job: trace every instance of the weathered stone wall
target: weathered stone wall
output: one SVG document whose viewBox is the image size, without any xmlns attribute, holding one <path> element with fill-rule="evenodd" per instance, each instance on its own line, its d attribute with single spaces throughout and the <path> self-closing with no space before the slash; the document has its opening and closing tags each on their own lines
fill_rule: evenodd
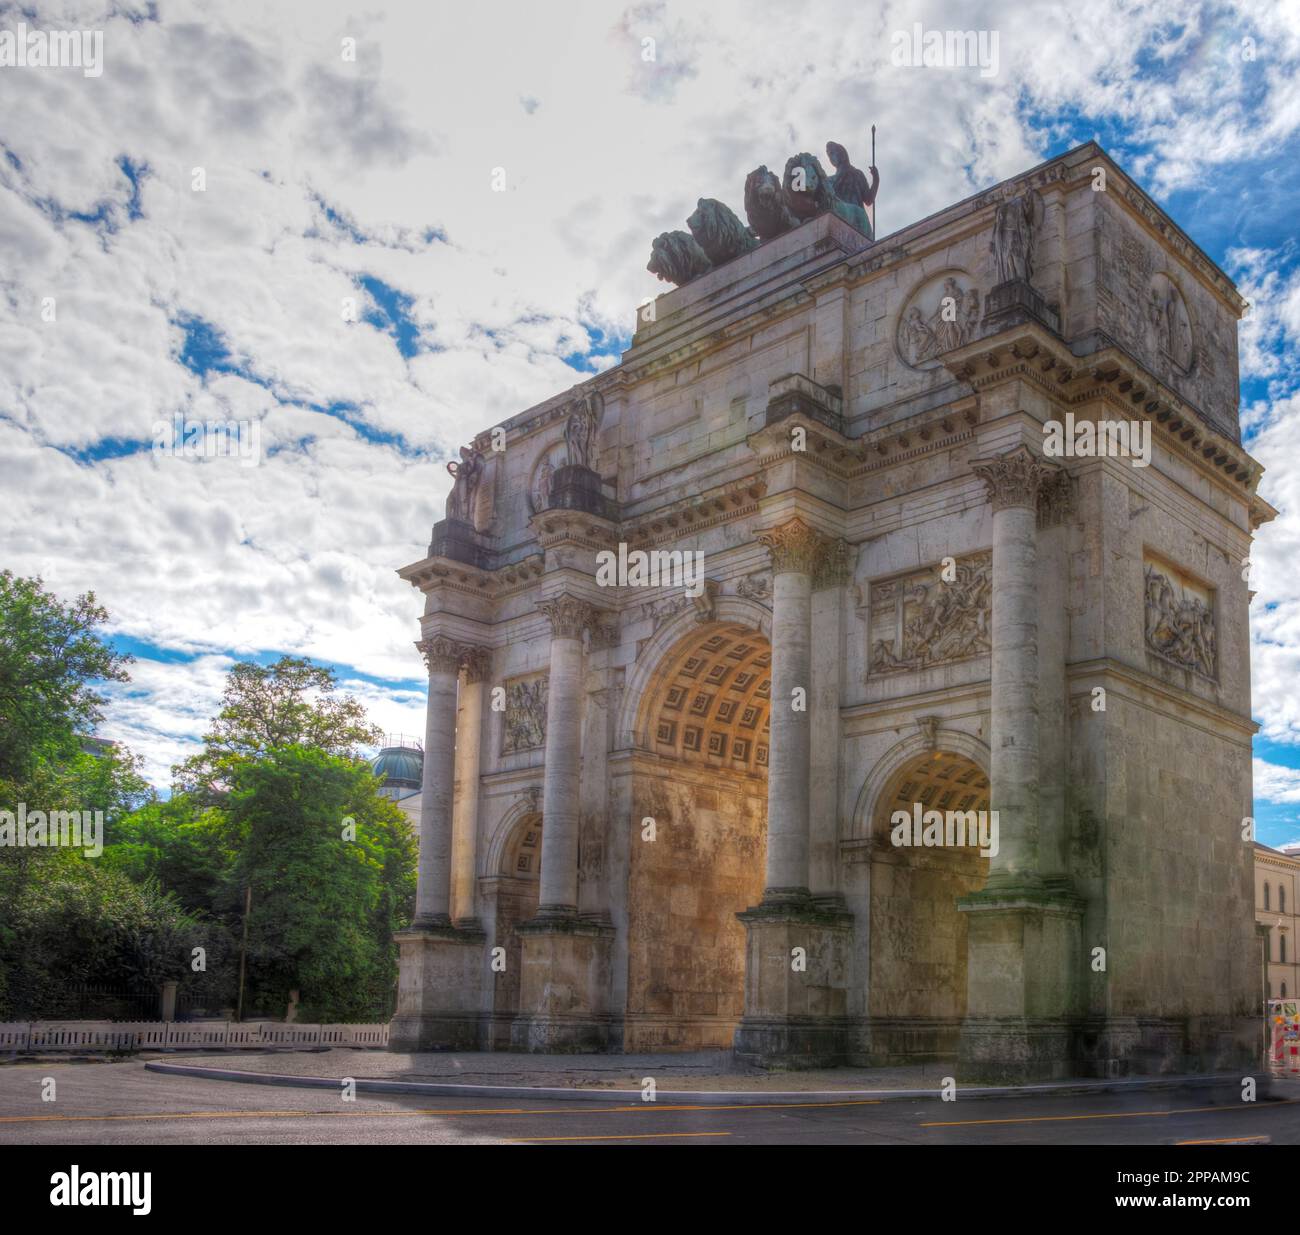
<svg viewBox="0 0 1300 1235">
<path fill-rule="evenodd" d="M 966 917 L 955 909 L 958 898 L 983 886 L 988 866 L 976 853 L 937 849 L 892 850 L 887 844 L 877 845 L 871 868 L 871 981 L 868 1010 L 873 1017 L 961 1018 L 966 1008 L 967 953 Z"/>
<path fill-rule="evenodd" d="M 765 856 L 765 802 L 762 782 L 717 771 L 663 770 L 637 775 L 634 791 L 637 818 L 653 817 L 658 838 L 652 842 L 640 840 L 639 825 L 633 832 L 628 893 L 628 986 L 625 1049 L 629 1051 L 729 1046 L 743 1007 L 745 931 L 734 915 L 761 899 Z"/>
</svg>

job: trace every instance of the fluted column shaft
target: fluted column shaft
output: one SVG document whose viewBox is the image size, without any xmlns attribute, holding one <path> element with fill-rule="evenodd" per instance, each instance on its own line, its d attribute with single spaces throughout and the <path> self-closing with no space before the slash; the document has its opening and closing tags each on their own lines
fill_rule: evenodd
<svg viewBox="0 0 1300 1235">
<path fill-rule="evenodd" d="M 1041 484 L 1054 470 L 1022 445 L 1002 456 L 975 463 L 974 470 L 986 483 L 993 509 L 991 781 L 990 806 L 997 811 L 1001 848 L 990 861 L 989 890 L 1041 887 L 1039 864 L 1038 631 L 1037 500 Z"/>
<path fill-rule="evenodd" d="M 464 659 L 466 675 L 460 698 L 456 752 L 458 794 L 454 809 L 452 866 L 452 910 L 455 921 L 475 922 L 475 883 L 482 717 L 485 682 L 490 672 L 491 658 L 488 649 L 472 648 Z"/>
<path fill-rule="evenodd" d="M 450 892 L 458 678 L 462 652 L 461 644 L 439 637 L 417 643 L 428 665 L 428 684 L 420 824 L 420 842 L 414 927 L 450 926 Z"/>
<path fill-rule="evenodd" d="M 578 859 L 583 657 L 583 632 L 595 616 L 590 604 L 565 593 L 537 607 L 550 618 L 552 629 L 544 772 L 542 846 L 539 909 L 540 917 L 576 917 L 578 904 Z"/>
<path fill-rule="evenodd" d="M 771 711 L 769 747 L 767 845 L 765 902 L 807 899 L 809 879 L 809 800 L 811 736 L 809 697 L 811 690 L 810 622 L 812 577 L 823 539 L 798 516 L 758 537 L 771 553 L 773 576 Z"/>
</svg>

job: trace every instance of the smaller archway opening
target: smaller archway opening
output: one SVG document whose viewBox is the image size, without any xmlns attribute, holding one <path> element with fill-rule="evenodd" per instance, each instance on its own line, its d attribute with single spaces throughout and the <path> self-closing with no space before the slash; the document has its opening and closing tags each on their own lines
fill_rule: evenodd
<svg viewBox="0 0 1300 1235">
<path fill-rule="evenodd" d="M 957 1020 L 965 1015 L 967 987 L 967 926 L 956 902 L 986 884 L 989 863 L 977 843 L 979 821 L 989 817 L 989 779 L 986 772 L 969 758 L 947 751 L 930 751 L 910 761 L 891 778 L 880 797 L 872 822 L 870 1010 L 873 1017 L 893 1019 Z M 937 811 L 945 824 L 937 830 L 924 826 L 935 823 Z"/>
<path fill-rule="evenodd" d="M 542 816 L 536 812 L 522 815 L 515 824 L 502 850 L 499 867 L 495 874 L 494 946 L 505 948 L 504 965 L 494 971 L 494 989 L 493 1008 L 499 1019 L 511 1017 L 519 1011 L 522 964 L 522 940 L 516 928 L 519 924 L 536 916 L 539 901 L 542 824 Z"/>
</svg>

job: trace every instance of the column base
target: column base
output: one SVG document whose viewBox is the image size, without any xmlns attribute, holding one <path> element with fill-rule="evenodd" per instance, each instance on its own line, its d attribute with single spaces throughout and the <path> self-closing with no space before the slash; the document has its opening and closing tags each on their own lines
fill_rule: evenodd
<svg viewBox="0 0 1300 1235">
<path fill-rule="evenodd" d="M 1009 1084 L 1069 1078 L 1076 1070 L 1072 1049 L 1074 1036 L 1071 1025 L 1063 1018 L 1035 1019 L 1010 1018 L 968 1018 L 961 1027 L 958 1072 L 960 1084 Z"/>
<path fill-rule="evenodd" d="M 1242 1076 L 1259 1073 L 1261 1028 L 1259 1018 L 1223 1016 L 1185 1017 L 1143 1017 L 1097 1016 L 1083 1019 L 1076 1027 L 1076 1051 L 1081 1075 L 1106 1079 L 1144 1075 L 1214 1073 L 1227 1073 Z"/>
<path fill-rule="evenodd" d="M 390 1025 L 389 1050 L 400 1052 L 479 1049 L 483 1017 L 482 994 L 485 966 L 483 948 L 486 938 L 483 932 L 456 928 L 437 923 L 417 925 L 393 935 L 399 947 L 399 979 L 397 1009 Z"/>
<path fill-rule="evenodd" d="M 986 888 L 959 899 L 956 907 L 968 916 L 967 1011 L 960 1035 L 959 1074 L 963 1083 L 991 1083 L 1059 1079 L 1076 1071 L 1073 1022 L 1079 1003 L 1079 963 L 1083 901 L 1065 888 L 1048 888 L 1038 879 L 1022 879 L 1018 883 Z"/>
<path fill-rule="evenodd" d="M 835 1066 L 846 1061 L 854 1022 L 847 1014 L 854 916 L 843 909 L 816 904 L 805 889 L 768 889 L 761 904 L 736 915 L 747 931 L 744 1013 L 733 1040 L 733 1050 L 739 1059 L 765 1067 L 805 1068 Z"/>
<path fill-rule="evenodd" d="M 511 1026 L 511 1049 L 536 1053 L 570 1053 L 608 1050 L 612 1022 L 608 1010 L 608 993 L 610 988 L 613 927 L 580 918 L 575 914 L 550 906 L 547 912 L 515 927 L 522 940 L 522 967 L 519 1012 Z"/>
</svg>

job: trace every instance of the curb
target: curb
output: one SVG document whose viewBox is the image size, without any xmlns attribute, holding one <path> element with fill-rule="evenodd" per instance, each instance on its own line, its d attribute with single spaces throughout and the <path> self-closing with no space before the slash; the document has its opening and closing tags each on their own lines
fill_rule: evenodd
<svg viewBox="0 0 1300 1235">
<path fill-rule="evenodd" d="M 355 1091 L 382 1094 L 417 1094 L 445 1097 L 616 1103 L 646 1105 L 641 1090 L 612 1090 L 546 1087 L 471 1085 L 355 1078 Z M 941 1100 L 938 1087 L 923 1089 L 895 1090 L 779 1091 L 677 1091 L 658 1089 L 654 1103 L 693 1106 L 810 1105 L 836 1103 Z M 1236 1074 L 1049 1083 L 1020 1086 L 958 1086 L 958 1094 L 970 1098 L 1019 1098 L 1135 1092 L 1228 1086 L 1239 1091 L 1242 1077 Z M 151 1061 L 144 1064 L 146 1070 L 167 1074 L 240 1083 L 336 1090 L 344 1078 L 308 1077 Z M 1268 1093 L 1270 1077 L 1256 1077 L 1263 1095 Z"/>
</svg>

